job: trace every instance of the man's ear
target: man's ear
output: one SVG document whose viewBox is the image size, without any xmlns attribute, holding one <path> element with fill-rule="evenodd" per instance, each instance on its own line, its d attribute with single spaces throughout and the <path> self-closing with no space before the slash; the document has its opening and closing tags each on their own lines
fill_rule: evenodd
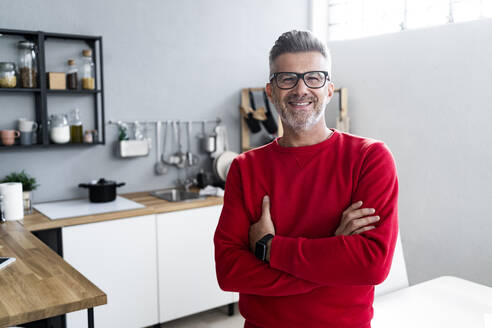
<svg viewBox="0 0 492 328">
<path fill-rule="evenodd" d="M 334 85 L 331 81 L 328 85 L 328 98 L 332 98 L 334 91 Z"/>
<path fill-rule="evenodd" d="M 270 101 L 272 101 L 272 87 L 271 83 L 267 83 L 265 89 L 267 95 Z"/>
</svg>

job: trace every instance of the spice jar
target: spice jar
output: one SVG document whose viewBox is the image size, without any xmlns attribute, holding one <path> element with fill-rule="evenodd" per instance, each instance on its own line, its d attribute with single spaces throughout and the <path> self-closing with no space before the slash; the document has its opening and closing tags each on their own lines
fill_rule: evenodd
<svg viewBox="0 0 492 328">
<path fill-rule="evenodd" d="M 17 81 L 15 69 L 15 64 L 10 62 L 0 62 L 0 87 L 3 88 L 15 88 L 17 84 Z"/>
<path fill-rule="evenodd" d="M 67 79 L 67 88 L 70 89 L 74 90 L 78 89 L 78 70 L 75 64 L 75 60 L 71 59 L 68 60 Z"/>
<path fill-rule="evenodd" d="M 95 88 L 95 78 L 94 65 L 92 57 L 92 50 L 88 49 L 82 51 L 83 56 L 82 77 L 82 89 L 89 90 L 94 90 Z"/>
<path fill-rule="evenodd" d="M 20 86 L 23 88 L 37 88 L 37 63 L 34 43 L 29 41 L 19 41 L 18 46 L 19 51 L 18 64 L 20 76 Z"/>
</svg>

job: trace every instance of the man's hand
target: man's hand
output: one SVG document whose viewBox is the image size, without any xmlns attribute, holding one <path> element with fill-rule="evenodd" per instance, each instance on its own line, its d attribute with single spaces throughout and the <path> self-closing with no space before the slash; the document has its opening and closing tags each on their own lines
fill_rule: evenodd
<svg viewBox="0 0 492 328">
<path fill-rule="evenodd" d="M 362 201 L 353 204 L 344 211 L 342 217 L 340 224 L 335 233 L 335 236 L 344 235 L 349 235 L 358 234 L 375 228 L 375 226 L 367 226 L 368 224 L 379 221 L 379 216 L 366 216 L 375 213 L 375 209 L 371 208 L 365 208 L 359 209 L 360 206 L 362 206 Z"/>
<path fill-rule="evenodd" d="M 271 218 L 270 211 L 270 203 L 269 198 L 266 194 L 263 199 L 262 208 L 262 213 L 260 219 L 255 223 L 250 226 L 249 233 L 249 238 L 250 248 L 254 253 L 256 242 L 258 241 L 264 236 L 270 233 L 270 234 L 275 235 L 275 229 Z M 271 240 L 268 242 L 267 260 L 269 260 Z"/>
</svg>

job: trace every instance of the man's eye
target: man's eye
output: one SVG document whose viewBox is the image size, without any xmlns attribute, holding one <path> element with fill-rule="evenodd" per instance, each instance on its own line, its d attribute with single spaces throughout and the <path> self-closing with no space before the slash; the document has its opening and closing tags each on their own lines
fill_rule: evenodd
<svg viewBox="0 0 492 328">
<path fill-rule="evenodd" d="M 294 82 L 296 79 L 292 77 L 283 77 L 285 78 L 281 78 L 281 82 L 285 83 Z"/>
<path fill-rule="evenodd" d="M 318 77 L 308 77 L 308 81 L 314 82 L 318 82 L 322 80 Z"/>
</svg>

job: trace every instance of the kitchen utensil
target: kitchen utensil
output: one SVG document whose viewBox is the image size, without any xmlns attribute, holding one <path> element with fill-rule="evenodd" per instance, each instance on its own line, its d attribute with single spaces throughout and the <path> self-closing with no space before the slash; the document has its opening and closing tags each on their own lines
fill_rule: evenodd
<svg viewBox="0 0 492 328">
<path fill-rule="evenodd" d="M 20 137 L 20 132 L 16 130 L 1 130 L 0 133 L 0 137 L 3 145 L 6 146 L 11 146 L 15 143 L 15 139 Z"/>
<path fill-rule="evenodd" d="M 239 154 L 234 152 L 229 151 L 225 151 L 214 160 L 213 166 L 215 174 L 223 181 L 225 182 L 228 173 L 231 165 L 233 161 Z"/>
<path fill-rule="evenodd" d="M 229 148 L 228 146 L 227 131 L 226 126 L 222 125 L 219 125 L 215 127 L 214 131 L 216 135 L 215 150 L 211 155 L 214 158 L 218 157 L 221 154 Z"/>
<path fill-rule="evenodd" d="M 247 118 L 245 118 L 245 120 L 252 134 L 253 133 L 258 133 L 261 129 L 261 127 L 259 121 L 254 118 L 253 115 L 254 113 L 251 112 L 247 114 Z M 254 112 L 256 110 L 253 93 L 249 90 L 249 95 L 250 105 Z"/>
<path fill-rule="evenodd" d="M 199 158 L 196 154 L 192 153 L 191 148 L 191 142 L 192 126 L 192 122 L 188 120 L 187 125 L 187 147 L 188 149 L 186 154 L 187 158 L 187 165 L 190 166 L 195 166 L 198 164 Z"/>
<path fill-rule="evenodd" d="M 157 121 L 156 126 L 156 162 L 154 166 L 155 170 L 155 171 L 158 175 L 162 175 L 167 173 L 168 169 L 161 161 L 161 148 L 160 144 L 161 140 L 161 127 L 162 123 L 161 121 Z M 165 145 L 165 138 L 164 140 L 164 147 Z"/>
<path fill-rule="evenodd" d="M 199 135 L 201 146 L 203 151 L 208 153 L 212 153 L 215 152 L 216 146 L 216 135 L 215 133 L 209 134 L 206 133 L 205 126 L 206 122 L 202 120 L 202 131 Z"/>
<path fill-rule="evenodd" d="M 20 134 L 20 144 L 23 145 L 31 145 L 32 143 L 33 136 L 33 132 L 31 131 L 21 131 Z"/>
<path fill-rule="evenodd" d="M 91 202 L 99 203 L 104 202 L 109 202 L 115 200 L 116 196 L 116 188 L 125 185 L 125 182 L 119 183 L 114 182 L 116 181 L 107 180 L 101 178 L 98 180 L 94 180 L 87 184 L 81 183 L 78 187 L 85 188 L 89 188 L 89 198 Z"/>
<path fill-rule="evenodd" d="M 90 202 L 87 198 L 41 203 L 34 204 L 33 208 L 40 212 L 51 220 L 62 219 L 106 213 L 137 209 L 141 208 L 145 208 L 145 206 L 136 202 L 117 195 L 115 200 L 110 202 L 98 203 Z"/>
<path fill-rule="evenodd" d="M 165 128 L 164 137 L 163 148 L 163 152 L 161 156 L 161 160 L 164 164 L 171 165 L 177 165 L 180 161 L 182 159 L 175 154 L 168 157 L 167 158 L 166 151 L 166 146 L 167 132 L 171 123 L 174 134 L 174 142 L 176 142 L 177 144 L 178 138 L 178 132 L 177 128 L 176 123 L 175 121 L 166 121 Z"/>
<path fill-rule="evenodd" d="M 266 110 L 266 120 L 262 121 L 261 122 L 264 127 L 268 132 L 270 134 L 276 134 L 278 130 L 278 127 L 276 123 L 270 108 L 269 100 L 265 91 L 264 89 L 263 91 L 263 97 L 264 103 Z"/>
<path fill-rule="evenodd" d="M 23 132 L 27 132 L 36 131 L 38 127 L 38 126 L 37 122 L 28 120 L 24 118 L 19 118 L 18 121 L 18 126 L 20 131 Z"/>
<path fill-rule="evenodd" d="M 177 122 L 173 121 L 173 127 L 176 139 L 178 143 L 178 150 L 174 155 L 177 159 L 175 165 L 179 168 L 184 168 L 186 165 L 187 156 L 186 155 L 182 150 L 181 133 L 181 122 Z"/>
</svg>

